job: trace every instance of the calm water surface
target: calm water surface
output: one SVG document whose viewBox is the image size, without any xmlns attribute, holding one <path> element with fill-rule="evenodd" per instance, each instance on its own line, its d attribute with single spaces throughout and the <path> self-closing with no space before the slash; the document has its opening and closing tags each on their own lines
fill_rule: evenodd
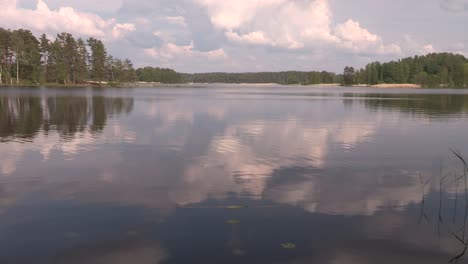
<svg viewBox="0 0 468 264">
<path fill-rule="evenodd" d="M 468 238 L 465 183 L 462 164 L 450 150 L 468 154 L 468 92 L 456 90 L 375 90 L 355 88 L 265 87 L 221 85 L 202 88 L 121 89 L 88 89 L 0 88 L 0 263 L 89 263 L 93 264 L 148 263 L 350 263 L 468 263 L 464 255 Z"/>
</svg>

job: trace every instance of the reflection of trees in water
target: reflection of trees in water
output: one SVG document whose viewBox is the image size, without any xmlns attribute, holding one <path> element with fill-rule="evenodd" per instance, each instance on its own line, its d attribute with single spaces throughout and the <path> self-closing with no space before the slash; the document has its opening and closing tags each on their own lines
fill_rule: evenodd
<svg viewBox="0 0 468 264">
<path fill-rule="evenodd" d="M 401 112 L 412 114 L 423 114 L 435 117 L 448 117 L 454 115 L 468 112 L 468 95 L 454 94 L 374 94 L 359 94 L 347 93 L 343 95 L 346 103 L 357 101 L 361 101 L 367 108 L 372 109 L 397 110 Z"/>
<path fill-rule="evenodd" d="M 88 99 L 84 97 L 56 97 L 52 98 L 47 98 L 44 111 L 46 112 L 47 117 L 44 121 L 45 125 L 43 129 L 47 132 L 51 130 L 59 131 L 63 136 L 71 135 L 85 130 L 87 126 L 89 118 L 89 114 Z"/>
<path fill-rule="evenodd" d="M 82 132 L 88 129 L 92 132 L 98 133 L 103 130 L 109 117 L 130 113 L 133 109 L 133 98 L 119 98 L 98 96 L 92 97 L 79 97 L 68 96 L 64 97 L 49 97 L 45 98 L 37 97 L 0 97 L 0 138 L 14 137 L 19 138 L 33 138 L 41 130 L 47 133 L 51 131 L 56 131 L 61 135 L 65 137 L 72 137 L 78 132 Z"/>
<path fill-rule="evenodd" d="M 34 137 L 41 127 L 43 118 L 43 113 L 40 98 L 24 98 L 20 97 L 16 98 L 0 97 L 0 138 L 8 137 L 12 135 L 21 138 L 30 138 Z"/>
</svg>

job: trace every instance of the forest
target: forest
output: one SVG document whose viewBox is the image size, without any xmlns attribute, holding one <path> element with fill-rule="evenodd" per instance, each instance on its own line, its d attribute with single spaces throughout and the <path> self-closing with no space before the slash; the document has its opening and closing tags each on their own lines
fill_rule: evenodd
<svg viewBox="0 0 468 264">
<path fill-rule="evenodd" d="M 93 38 L 86 39 L 76 38 L 70 33 L 60 33 L 52 41 L 44 33 L 37 39 L 31 31 L 26 29 L 8 30 L 0 27 L 0 84 L 17 85 L 30 85 L 45 84 L 78 85 L 88 83 L 122 83 L 139 81 L 172 83 L 181 82 L 181 75 L 173 70 L 147 67 L 135 70 L 132 62 L 128 59 L 119 59 L 109 55 L 105 46 L 101 40 Z"/>
<path fill-rule="evenodd" d="M 361 69 L 356 69 L 352 67 L 345 67 L 344 72 L 340 74 L 324 71 L 309 71 L 260 72 L 228 73 L 219 72 L 211 73 L 179 73 L 172 69 L 155 67 L 146 67 L 135 69 L 132 62 L 128 59 L 120 59 L 109 55 L 105 46 L 101 40 L 93 38 L 84 39 L 75 37 L 68 33 L 60 33 L 53 39 L 49 39 L 44 33 L 38 38 L 28 29 L 9 30 L 0 27 L 0 84 L 15 85 L 36 85 L 43 84 L 75 85 L 86 84 L 146 82 L 165 83 L 257 83 L 298 84 L 303 85 L 340 83 L 345 86 L 356 85 L 396 84 L 407 83 L 418 84 L 424 87 L 459 88 L 468 87 L 468 59 L 461 55 L 450 53 L 435 53 L 422 56 L 411 57 L 383 63 L 379 62 L 374 62 Z"/>
<path fill-rule="evenodd" d="M 459 88 L 468 87 L 468 60 L 462 55 L 450 53 L 433 53 L 421 56 L 410 57 L 395 61 L 385 63 L 375 62 L 369 64 L 363 69 L 356 70 L 352 67 L 345 67 L 343 75 L 343 85 L 365 84 L 369 85 L 384 84 L 396 84 L 407 83 L 418 84 L 424 87 L 445 88 L 443 87 L 454 88 Z"/>
<path fill-rule="evenodd" d="M 54 83 L 67 85 L 80 84 L 91 81 L 98 82 L 116 82 L 133 81 L 137 78 L 131 61 L 127 59 L 123 60 L 115 58 L 107 54 L 106 48 L 101 40 L 93 38 L 86 39 L 76 38 L 70 33 L 59 33 L 53 41 L 49 39 L 43 33 L 38 40 L 30 30 L 20 29 L 12 31 L 0 28 L 0 84 L 45 84 Z"/>
<path fill-rule="evenodd" d="M 216 73 L 206 73 L 186 74 L 182 74 L 183 81 L 187 83 L 272 83 L 288 85 L 291 84 L 298 84 L 307 85 L 325 83 L 340 83 L 342 79 L 340 75 L 333 73 L 324 71 L 320 72 L 310 71 L 312 72 L 290 71 L 283 72 L 278 72 L 234 73 L 224 73 L 220 72 Z"/>
</svg>

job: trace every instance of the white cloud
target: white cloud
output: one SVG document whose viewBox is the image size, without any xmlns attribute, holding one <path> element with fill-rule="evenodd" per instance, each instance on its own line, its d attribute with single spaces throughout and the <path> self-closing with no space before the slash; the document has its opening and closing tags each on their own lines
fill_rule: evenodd
<svg viewBox="0 0 468 264">
<path fill-rule="evenodd" d="M 93 13 L 83 12 L 78 11 L 71 7 L 60 7 L 55 10 L 51 9 L 44 0 L 38 0 L 35 9 L 28 9 L 17 7 L 17 0 L 4 0 L 0 3 L 4 9 L 0 14 L 0 19 L 2 22 L 2 26 L 14 29 L 22 27 L 29 29 L 37 33 L 49 33 L 52 35 L 61 32 L 67 32 L 79 35 L 103 38 L 119 37 L 123 35 L 125 31 L 131 31 L 135 30 L 134 25 L 130 24 L 120 24 L 116 23 L 115 19 L 105 19 Z"/>
<path fill-rule="evenodd" d="M 357 52 L 365 52 L 370 50 L 377 54 L 401 54 L 402 51 L 399 45 L 393 43 L 391 44 L 384 44 L 380 36 L 371 33 L 366 29 L 362 27 L 359 22 L 354 21 L 350 19 L 344 23 L 340 24 L 335 27 L 335 34 L 340 40 L 340 45 L 345 48 Z"/>
<path fill-rule="evenodd" d="M 257 31 L 242 35 L 240 35 L 235 32 L 229 31 L 224 33 L 226 34 L 225 35 L 230 41 L 240 43 L 253 44 L 268 45 L 272 44 L 272 40 L 265 36 L 265 33 L 261 31 Z"/>
<path fill-rule="evenodd" d="M 327 0 L 319 0 L 303 2 L 295 2 L 280 0 L 264 0 L 250 1 L 246 0 L 236 1 L 222 1 L 200 0 L 198 2 L 207 7 L 212 23 L 217 27 L 226 30 L 226 35 L 229 40 L 239 43 L 268 45 L 290 49 L 295 49 L 304 47 L 307 42 L 311 43 L 315 41 L 328 42 L 332 42 L 336 41 L 335 37 L 331 34 L 331 14 Z"/>
<path fill-rule="evenodd" d="M 402 42 L 401 41 L 401 46 L 404 47 L 404 56 L 425 55 L 431 53 L 437 52 L 437 50 L 434 46 L 433 44 L 418 40 L 414 39 L 412 36 L 406 35 L 405 36 Z"/>
<path fill-rule="evenodd" d="M 380 36 L 372 33 L 357 22 L 351 19 L 342 24 L 334 25 L 332 12 L 328 0 L 287 1 L 283 0 L 252 0 L 228 1 L 198 0 L 196 1 L 206 7 L 210 16 L 213 25 L 225 31 L 225 36 L 229 41 L 240 44 L 261 45 L 266 45 L 288 49 L 295 49 L 325 47 L 333 47 L 357 53 L 362 52 L 380 54 L 401 54 L 401 49 L 396 43 L 385 44 Z"/>
<path fill-rule="evenodd" d="M 286 0 L 226 0 L 222 1 L 216 0 L 194 0 L 197 2 L 207 7 L 211 14 L 211 19 L 214 25 L 220 28 L 234 29 L 239 27 L 246 23 L 250 22 L 256 16 L 256 12 L 260 9 L 265 9 L 269 7 L 274 7 L 278 5 L 286 2 Z"/>
<path fill-rule="evenodd" d="M 140 25 L 148 25 L 152 22 L 150 20 L 144 17 L 139 17 L 135 19 L 135 22 Z"/>
<path fill-rule="evenodd" d="M 177 58 L 204 58 L 212 60 L 216 60 L 225 59 L 228 57 L 226 53 L 223 49 L 219 49 L 208 51 L 199 51 L 194 49 L 194 44 L 192 41 L 189 45 L 183 46 L 177 45 L 173 43 L 168 43 L 159 48 L 155 48 L 145 49 L 145 54 L 154 58 L 165 61 L 170 60 Z"/>
<path fill-rule="evenodd" d="M 428 53 L 432 53 L 436 52 L 436 50 L 432 44 L 426 44 L 428 45 L 424 45 L 422 48 L 422 51 L 427 54 Z"/>
<path fill-rule="evenodd" d="M 169 24 L 176 25 L 183 27 L 187 27 L 187 25 L 184 17 L 182 16 L 167 16 L 164 18 Z"/>
<path fill-rule="evenodd" d="M 92 0 L 78 0 L 80 1 L 72 0 L 47 0 L 48 5 L 51 7 L 55 7 L 68 6 L 73 8 L 90 12 L 101 12 L 112 13 L 118 11 L 121 7 L 123 3 L 123 0 L 98 0 L 100 1 Z"/>
<path fill-rule="evenodd" d="M 112 36 L 115 38 L 120 38 L 124 36 L 126 34 L 130 32 L 132 32 L 136 30 L 136 28 L 135 24 L 127 23 L 123 24 L 116 24 L 113 29 L 112 32 Z"/>
<path fill-rule="evenodd" d="M 340 71 L 344 65 L 355 65 L 360 67 L 371 61 L 396 59 L 436 51 L 449 51 L 467 55 L 466 48 L 451 48 L 452 43 L 462 42 L 466 47 L 466 42 L 463 38 L 463 25 L 467 17 L 441 11 L 438 4 L 448 11 L 466 11 L 468 0 L 439 0 L 433 3 L 433 9 L 414 15 L 414 4 L 410 5 L 408 11 L 392 14 L 396 27 L 387 27 L 389 18 L 381 9 L 372 20 L 372 27 L 364 12 L 356 12 L 357 9 L 375 8 L 375 4 L 363 4 L 371 0 L 362 0 L 361 5 L 350 8 L 348 4 L 338 1 L 324 0 L 212 0 L 154 1 L 145 0 L 131 1 L 123 0 L 83 1 L 67 0 L 38 0 L 35 7 L 30 5 L 36 0 L 0 0 L 1 11 L 0 16 L 1 26 L 5 28 L 27 28 L 37 35 L 41 33 L 51 36 L 64 31 L 82 37 L 98 37 L 106 43 L 109 53 L 132 59 L 138 67 L 147 65 L 168 67 L 187 72 L 225 71 L 288 70 L 324 70 Z M 173 45 L 182 47 L 191 41 L 195 42 L 187 58 L 173 54 L 177 61 L 165 60 L 164 65 L 162 61 L 149 56 L 143 49 L 153 47 L 160 59 L 163 50 L 175 50 Z M 423 15 L 440 17 L 437 21 L 416 22 Z M 220 64 L 213 63 L 213 58 L 224 58 L 228 52 L 231 59 Z M 409 34 L 418 40 L 410 44 L 403 36 Z M 457 26 L 447 28 L 438 21 Z M 407 13 L 411 13 L 411 19 L 405 21 Z M 279 63 L 284 60 L 291 62 L 286 65 Z M 256 58 L 256 62 L 252 64 L 250 58 Z M 423 28 L 433 28 L 429 33 Z M 441 33 L 445 37 L 437 38 Z"/>
<path fill-rule="evenodd" d="M 468 10 L 468 0 L 443 0 L 441 4 L 441 7 L 449 11 L 458 12 L 464 11 Z"/>
</svg>

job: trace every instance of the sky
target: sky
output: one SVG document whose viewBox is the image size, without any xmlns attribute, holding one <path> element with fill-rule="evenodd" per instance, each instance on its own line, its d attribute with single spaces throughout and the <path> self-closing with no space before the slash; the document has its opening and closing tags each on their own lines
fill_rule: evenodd
<svg viewBox="0 0 468 264">
<path fill-rule="evenodd" d="M 388 61 L 415 55 L 421 55 L 433 52 L 452 52 L 468 55 L 468 0 L 352 0 L 150 0 L 0 0 L 0 27 L 12 29 L 26 28 L 38 35 L 45 32 L 51 39 L 59 32 L 68 32 L 83 38 L 95 37 L 104 41 L 110 54 L 115 57 L 131 59 L 137 67 L 146 66 L 169 67 L 181 72 L 204 72 L 223 71 L 232 72 L 298 70 L 323 70 L 339 72 L 346 66 L 361 67 L 372 61 Z"/>
</svg>

